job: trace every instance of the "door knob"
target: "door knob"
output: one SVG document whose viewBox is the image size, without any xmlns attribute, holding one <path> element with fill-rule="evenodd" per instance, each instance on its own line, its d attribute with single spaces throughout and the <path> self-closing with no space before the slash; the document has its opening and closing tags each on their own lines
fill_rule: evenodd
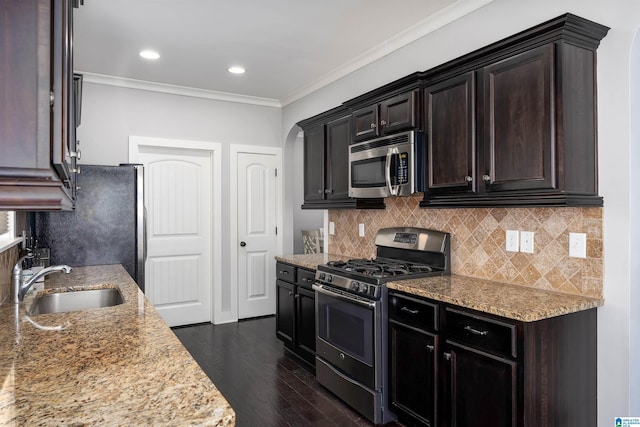
<svg viewBox="0 0 640 427">
<path fill-rule="evenodd" d="M 247 246 L 246 245 L 246 242 L 242 241 L 241 243 L 240 241 L 240 246 L 243 247 Z"/>
</svg>

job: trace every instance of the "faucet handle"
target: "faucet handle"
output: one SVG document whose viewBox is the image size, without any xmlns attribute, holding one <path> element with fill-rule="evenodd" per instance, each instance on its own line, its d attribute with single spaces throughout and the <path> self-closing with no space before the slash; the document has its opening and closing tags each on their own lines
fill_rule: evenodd
<svg viewBox="0 0 640 427">
<path fill-rule="evenodd" d="M 34 256 L 32 252 L 28 251 L 27 253 L 20 258 L 18 260 L 14 266 L 13 271 L 14 273 L 18 273 L 21 272 L 22 268 L 22 264 L 25 259 L 32 259 Z"/>
</svg>

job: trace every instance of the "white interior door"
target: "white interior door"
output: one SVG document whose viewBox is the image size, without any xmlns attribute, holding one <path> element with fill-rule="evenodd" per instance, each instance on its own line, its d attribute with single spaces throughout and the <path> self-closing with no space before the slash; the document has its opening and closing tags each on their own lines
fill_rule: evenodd
<svg viewBox="0 0 640 427">
<path fill-rule="evenodd" d="M 146 295 L 169 326 L 206 322 L 211 320 L 212 257 L 211 242 L 212 169 L 213 165 L 211 151 L 153 146 L 139 146 L 138 161 L 145 166 L 145 188 L 147 212 L 147 232 Z"/>
<path fill-rule="evenodd" d="M 238 315 L 239 319 L 274 314 L 276 305 L 275 292 L 275 259 L 277 244 L 276 230 L 277 224 L 277 171 L 279 156 L 273 154 L 237 152 L 237 243 Z"/>
</svg>

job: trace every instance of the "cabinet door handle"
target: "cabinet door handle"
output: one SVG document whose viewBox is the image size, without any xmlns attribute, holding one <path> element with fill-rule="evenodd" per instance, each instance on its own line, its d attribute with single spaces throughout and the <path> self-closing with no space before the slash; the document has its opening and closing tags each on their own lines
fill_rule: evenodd
<svg viewBox="0 0 640 427">
<path fill-rule="evenodd" d="M 400 310 L 403 312 L 413 315 L 415 315 L 419 313 L 419 310 L 415 309 L 411 309 L 407 307 L 403 306 Z"/>
<path fill-rule="evenodd" d="M 289 296 L 293 296 L 294 295 L 292 291 L 289 291 L 288 294 Z"/>
<path fill-rule="evenodd" d="M 381 126 L 384 126 L 388 123 L 384 120 L 381 120 L 380 122 Z"/>
<path fill-rule="evenodd" d="M 491 178 L 490 176 L 485 174 L 485 175 L 482 176 L 483 181 L 488 182 L 492 179 Z"/>
<path fill-rule="evenodd" d="M 464 180 L 466 181 L 464 182 L 472 182 L 473 180 L 474 179 L 470 176 L 465 176 Z"/>
<path fill-rule="evenodd" d="M 376 128 L 376 124 L 375 123 L 371 123 L 370 126 L 371 129 L 375 129 Z"/>
<path fill-rule="evenodd" d="M 444 358 L 448 361 L 451 360 L 451 353 L 445 353 L 447 352 L 443 353 Z"/>
<path fill-rule="evenodd" d="M 331 189 L 326 189 L 323 191 L 327 194 L 332 194 L 333 192 L 333 190 Z"/>
<path fill-rule="evenodd" d="M 464 330 L 472 334 L 482 336 L 486 336 L 488 333 L 488 331 L 482 331 L 475 329 L 470 326 L 465 326 Z"/>
<path fill-rule="evenodd" d="M 433 345 L 428 345 L 426 346 L 429 351 L 432 352 L 436 349 L 435 348 Z"/>
</svg>

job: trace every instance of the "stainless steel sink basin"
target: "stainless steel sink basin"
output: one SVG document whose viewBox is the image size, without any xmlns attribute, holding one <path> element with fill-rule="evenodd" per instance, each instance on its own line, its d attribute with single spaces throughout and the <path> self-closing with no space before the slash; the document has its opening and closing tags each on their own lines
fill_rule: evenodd
<svg viewBox="0 0 640 427">
<path fill-rule="evenodd" d="M 39 314 L 69 312 L 82 310 L 115 306 L 124 303 L 124 298 L 118 288 L 106 288 L 104 289 L 78 290 L 52 293 L 43 295 L 36 297 L 28 311 L 28 315 L 35 315 Z"/>
</svg>

